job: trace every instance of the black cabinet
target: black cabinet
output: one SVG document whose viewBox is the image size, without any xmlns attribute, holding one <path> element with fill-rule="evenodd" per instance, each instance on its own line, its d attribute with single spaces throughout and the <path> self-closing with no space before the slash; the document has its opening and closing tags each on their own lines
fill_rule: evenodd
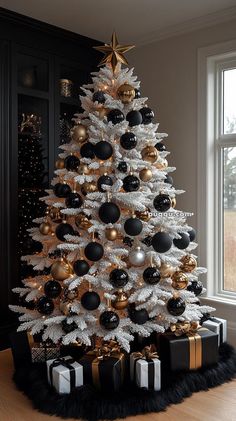
<svg viewBox="0 0 236 421">
<path fill-rule="evenodd" d="M 89 81 L 90 72 L 95 70 L 100 58 L 100 54 L 92 48 L 100 42 L 37 21 L 0 8 L 0 93 L 1 173 L 0 187 L 1 203 L 0 211 L 1 249 L 0 312 L 0 348 L 7 345 L 7 333 L 14 328 L 17 322 L 15 315 L 8 310 L 8 304 L 15 302 L 16 297 L 12 294 L 11 289 L 20 285 L 19 254 L 19 236 L 22 241 L 21 221 L 22 215 L 27 215 L 27 203 L 35 201 L 49 187 L 54 169 L 54 163 L 58 154 L 58 146 L 67 141 L 72 122 L 71 118 L 76 111 L 80 111 L 80 86 Z"/>
</svg>

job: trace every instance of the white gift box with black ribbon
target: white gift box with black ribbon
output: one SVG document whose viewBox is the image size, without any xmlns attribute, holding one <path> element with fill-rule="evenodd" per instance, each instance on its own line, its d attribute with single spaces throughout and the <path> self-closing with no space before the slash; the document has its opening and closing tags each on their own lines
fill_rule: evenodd
<svg viewBox="0 0 236 421">
<path fill-rule="evenodd" d="M 57 392 L 61 394 L 65 393 L 69 393 L 75 388 L 83 385 L 83 366 L 77 362 L 70 356 L 65 357 L 56 359 L 48 360 L 47 363 L 47 372 L 48 380 L 49 384 L 55 388 Z"/>
<path fill-rule="evenodd" d="M 209 319 L 203 322 L 202 326 L 203 326 L 214 332 L 218 334 L 218 345 L 219 345 L 227 340 L 227 320 L 216 317 L 210 317 Z"/>
<path fill-rule="evenodd" d="M 138 387 L 144 387 L 148 389 L 157 391 L 161 389 L 161 361 L 157 358 L 147 358 L 137 357 L 137 353 L 130 354 L 130 374 L 131 380 L 135 381 Z"/>
</svg>

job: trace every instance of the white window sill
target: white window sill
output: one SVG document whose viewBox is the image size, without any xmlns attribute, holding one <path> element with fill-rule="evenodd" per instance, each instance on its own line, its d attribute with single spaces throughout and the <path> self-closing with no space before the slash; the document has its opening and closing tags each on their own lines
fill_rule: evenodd
<svg viewBox="0 0 236 421">
<path fill-rule="evenodd" d="M 225 305 L 229 306 L 236 307 L 236 299 L 229 298 L 222 296 L 208 296 L 206 297 L 201 297 L 201 301 L 204 303 L 209 305 L 211 302 L 213 306 L 213 303 Z"/>
</svg>

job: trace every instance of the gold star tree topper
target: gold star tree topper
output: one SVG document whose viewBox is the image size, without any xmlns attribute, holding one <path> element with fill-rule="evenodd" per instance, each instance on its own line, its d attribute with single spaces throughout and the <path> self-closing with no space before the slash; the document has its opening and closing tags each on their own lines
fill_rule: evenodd
<svg viewBox="0 0 236 421">
<path fill-rule="evenodd" d="M 101 66 L 105 64 L 110 63 L 114 73 L 116 68 L 116 67 L 119 62 L 128 65 L 128 63 L 125 57 L 124 58 L 124 53 L 125 53 L 135 47 L 133 46 L 135 45 L 120 45 L 118 42 L 115 31 L 113 32 L 110 45 L 106 44 L 102 46 L 95 46 L 94 48 L 99 51 L 106 55 L 105 56 L 98 65 Z"/>
</svg>

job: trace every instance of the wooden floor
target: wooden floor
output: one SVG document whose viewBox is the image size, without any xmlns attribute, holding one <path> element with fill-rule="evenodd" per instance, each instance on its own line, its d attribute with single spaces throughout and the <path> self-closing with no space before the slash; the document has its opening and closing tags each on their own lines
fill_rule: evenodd
<svg viewBox="0 0 236 421">
<path fill-rule="evenodd" d="M 200 392 L 195 394 L 191 397 L 186 399 L 183 403 L 171 406 L 166 412 L 160 413 L 154 413 L 127 418 L 127 421 L 205 421 L 236 421 L 236 380 L 206 392 Z M 13 365 L 10 351 L 0 351 L 0 421 L 59 421 L 59 418 L 41 414 L 32 409 L 30 401 L 21 393 L 17 391 L 11 379 L 13 371 Z"/>
</svg>

